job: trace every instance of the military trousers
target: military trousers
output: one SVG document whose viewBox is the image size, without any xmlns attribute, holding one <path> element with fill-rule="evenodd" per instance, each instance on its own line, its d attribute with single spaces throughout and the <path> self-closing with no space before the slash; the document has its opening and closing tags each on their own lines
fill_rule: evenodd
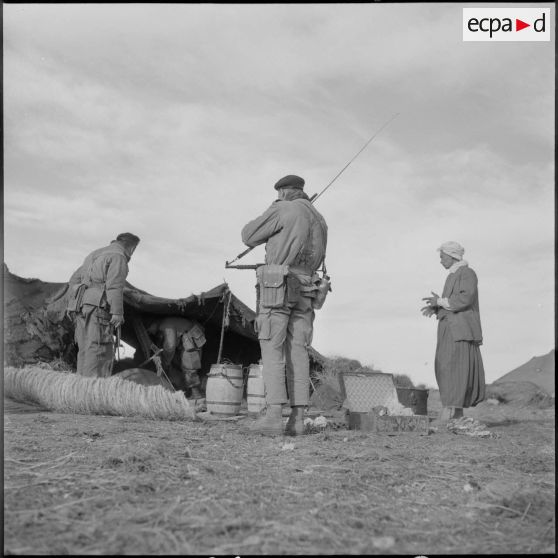
<svg viewBox="0 0 558 558">
<path fill-rule="evenodd" d="M 180 365 L 176 358 L 171 363 L 169 367 L 165 369 L 168 370 L 169 378 L 176 388 L 181 390 L 190 389 L 196 387 L 200 387 L 201 383 L 199 374 L 200 370 L 198 369 L 187 369 Z"/>
<path fill-rule="evenodd" d="M 201 368 L 202 348 L 188 350 L 184 346 L 181 351 L 180 360 L 180 366 L 184 376 L 185 387 L 188 388 L 199 387 L 201 383 L 198 372 Z"/>
<path fill-rule="evenodd" d="M 80 311 L 76 313 L 75 340 L 78 346 L 77 371 L 79 375 L 91 377 L 107 377 L 111 376 L 114 353 L 114 339 L 110 322 L 111 315 L 107 310 L 91 305 L 85 304 Z"/>
<path fill-rule="evenodd" d="M 189 389 L 195 387 L 199 387 L 201 383 L 199 375 L 199 371 L 201 367 L 202 349 L 188 350 L 180 344 L 177 346 L 176 341 L 174 345 L 165 342 L 163 349 L 162 361 L 164 369 L 168 372 L 171 381 L 177 389 Z"/>
<path fill-rule="evenodd" d="M 282 308 L 274 309 L 261 308 L 256 318 L 256 327 L 261 349 L 263 368 L 263 376 L 267 405 L 282 404 L 289 402 L 291 406 L 304 406 L 308 405 L 310 383 L 308 347 L 311 345 L 315 312 L 312 306 L 312 298 L 299 295 L 294 303 Z"/>
</svg>

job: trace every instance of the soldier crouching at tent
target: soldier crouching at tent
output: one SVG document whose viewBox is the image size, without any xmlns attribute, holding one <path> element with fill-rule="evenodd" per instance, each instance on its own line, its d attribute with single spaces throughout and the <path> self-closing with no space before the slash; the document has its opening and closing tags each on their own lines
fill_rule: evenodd
<svg viewBox="0 0 558 558">
<path fill-rule="evenodd" d="M 324 219 L 311 203 L 303 191 L 304 179 L 290 174 L 278 181 L 274 186 L 278 193 L 278 199 L 259 217 L 248 223 L 242 230 L 242 240 L 250 248 L 266 242 L 265 264 L 257 268 L 257 276 L 259 295 L 256 324 L 263 362 L 263 375 L 267 405 L 266 414 L 252 425 L 251 431 L 265 435 L 283 434 L 282 415 L 282 405 L 288 402 L 285 381 L 286 374 L 291 412 L 285 432 L 290 436 L 304 433 L 303 414 L 308 403 L 310 382 L 308 349 L 312 340 L 314 315 L 313 301 L 318 288 L 315 283 L 320 279 L 316 272 L 324 260 L 327 240 L 327 226 Z"/>
<path fill-rule="evenodd" d="M 195 399 L 203 399 L 200 389 L 201 384 L 199 374 L 201 367 L 202 348 L 206 341 L 203 327 L 198 323 L 185 317 L 171 316 L 153 321 L 147 331 L 154 338 L 157 345 L 162 347 L 162 365 L 171 382 L 178 388 L 186 392 L 190 389 L 190 398 Z"/>
<path fill-rule="evenodd" d="M 128 263 L 140 240 L 136 235 L 129 233 L 122 233 L 107 246 L 91 252 L 85 259 L 83 263 L 73 274 L 69 281 L 69 299 L 67 312 L 75 321 L 75 339 L 78 345 L 77 373 L 84 376 L 99 377 L 107 377 L 111 375 L 114 358 L 114 332 L 124 321 L 123 292 L 128 271 Z"/>
</svg>

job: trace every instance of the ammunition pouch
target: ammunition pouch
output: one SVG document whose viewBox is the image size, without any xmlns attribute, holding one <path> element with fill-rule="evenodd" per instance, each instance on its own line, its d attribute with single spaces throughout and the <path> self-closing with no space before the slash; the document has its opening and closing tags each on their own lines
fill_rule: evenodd
<svg viewBox="0 0 558 558">
<path fill-rule="evenodd" d="M 319 280 L 319 275 L 314 272 L 306 274 L 310 277 L 304 281 L 301 285 L 300 292 L 301 296 L 308 298 L 315 298 L 318 289 L 317 284 Z"/>
<path fill-rule="evenodd" d="M 83 297 L 84 293 L 87 288 L 87 284 L 79 283 L 69 287 L 69 292 L 68 303 L 66 311 L 68 315 L 69 315 L 73 318 L 77 312 L 80 312 L 83 305 Z"/>
<path fill-rule="evenodd" d="M 331 291 L 331 283 L 328 276 L 324 273 L 323 277 L 318 279 L 317 283 L 315 284 L 316 288 L 315 294 L 313 298 L 312 305 L 313 309 L 316 310 L 321 309 L 326 299 L 328 292 Z"/>
<path fill-rule="evenodd" d="M 318 289 L 316 285 L 311 285 L 309 286 L 302 286 L 301 289 L 301 295 L 308 298 L 315 298 L 317 293 Z"/>
<path fill-rule="evenodd" d="M 301 295 L 302 289 L 302 285 L 300 281 L 296 276 L 289 274 L 286 279 L 287 283 L 287 289 L 286 287 L 287 297 L 287 306 L 294 306 Z"/>
<path fill-rule="evenodd" d="M 200 349 L 206 343 L 206 339 L 203 328 L 199 325 L 195 324 L 190 330 L 182 335 L 182 342 L 183 348 L 187 351 L 194 351 Z"/>
<path fill-rule="evenodd" d="M 266 264 L 257 268 L 256 272 L 259 289 L 259 305 L 260 309 L 275 309 L 285 307 L 287 300 L 293 298 L 292 290 L 295 286 L 291 281 L 291 296 L 287 296 L 287 278 L 289 269 L 287 265 Z"/>
</svg>

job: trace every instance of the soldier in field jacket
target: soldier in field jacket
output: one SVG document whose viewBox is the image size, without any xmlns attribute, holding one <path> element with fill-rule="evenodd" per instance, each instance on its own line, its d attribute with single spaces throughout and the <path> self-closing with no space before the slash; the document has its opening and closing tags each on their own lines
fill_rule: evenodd
<svg viewBox="0 0 558 558">
<path fill-rule="evenodd" d="M 82 264 L 73 274 L 69 281 L 70 296 L 67 311 L 75 319 L 75 339 L 78 346 L 77 373 L 84 376 L 97 377 L 107 377 L 111 375 L 111 369 L 114 356 L 114 330 L 124 322 L 123 292 L 128 271 L 128 263 L 140 240 L 137 236 L 130 233 L 122 233 L 107 246 L 94 251 L 87 256 Z"/>
<path fill-rule="evenodd" d="M 282 414 L 282 404 L 290 402 L 291 410 L 285 433 L 291 435 L 303 434 L 303 413 L 309 397 L 309 362 L 308 349 L 312 340 L 314 315 L 314 300 L 319 277 L 316 273 L 325 258 L 327 238 L 327 226 L 324 219 L 311 203 L 303 191 L 304 179 L 290 174 L 278 181 L 274 186 L 278 193 L 278 199 L 261 215 L 244 226 L 242 230 L 242 241 L 251 248 L 266 242 L 265 264 L 257 269 L 259 296 L 256 323 L 263 363 L 263 374 L 267 406 L 266 415 L 254 423 L 251 430 L 264 435 L 283 435 Z M 287 382 L 288 396 L 285 386 L 285 377 Z"/>
<path fill-rule="evenodd" d="M 199 399 L 203 397 L 200 389 L 201 385 L 200 376 L 202 353 L 202 348 L 206 341 L 204 329 L 198 322 L 181 316 L 167 316 L 154 320 L 147 329 L 148 333 L 155 339 L 157 345 L 163 347 L 162 362 L 163 367 L 174 386 L 189 393 L 190 399 Z"/>
</svg>

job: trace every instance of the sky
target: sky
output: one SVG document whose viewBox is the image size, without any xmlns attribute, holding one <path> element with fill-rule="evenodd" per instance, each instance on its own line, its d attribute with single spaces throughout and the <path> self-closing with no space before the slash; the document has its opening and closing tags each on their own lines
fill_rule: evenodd
<svg viewBox="0 0 558 558">
<path fill-rule="evenodd" d="M 385 372 L 408 375 L 415 383 L 435 387 L 434 362 L 437 323 L 421 315 L 422 298 L 442 291 L 447 273 L 440 264 L 437 249 L 445 240 L 459 241 L 465 248 L 464 258 L 478 275 L 485 372 L 487 383 L 554 347 L 554 107 L 555 51 L 554 22 L 550 42 L 463 42 L 461 8 L 480 4 L 437 3 L 379 4 L 3 4 L 4 123 L 4 261 L 15 275 L 65 283 L 90 251 L 107 244 L 121 232 L 131 231 L 143 239 L 130 263 L 129 283 L 156 296 L 175 298 L 201 293 L 227 281 L 233 293 L 250 307 L 255 308 L 255 271 L 225 269 L 225 264 L 245 249 L 239 231 L 276 199 L 275 181 L 288 174 L 303 176 L 309 196 L 322 190 L 378 130 L 397 114 L 315 203 L 328 223 L 327 267 L 333 288 L 323 308 L 316 312 L 313 347 L 325 356 L 345 356 Z M 258 247 L 237 263 L 249 264 L 264 261 L 264 247 Z"/>
</svg>

